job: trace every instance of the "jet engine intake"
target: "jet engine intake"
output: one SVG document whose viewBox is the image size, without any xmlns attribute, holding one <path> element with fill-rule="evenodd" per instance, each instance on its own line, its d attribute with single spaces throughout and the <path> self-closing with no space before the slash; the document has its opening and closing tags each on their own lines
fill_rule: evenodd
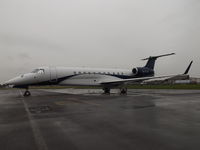
<svg viewBox="0 0 200 150">
<path fill-rule="evenodd" d="M 154 70 L 146 67 L 135 67 L 137 68 L 133 68 L 132 71 L 133 75 L 136 76 L 142 77 L 145 76 L 150 76 L 154 75 Z"/>
</svg>

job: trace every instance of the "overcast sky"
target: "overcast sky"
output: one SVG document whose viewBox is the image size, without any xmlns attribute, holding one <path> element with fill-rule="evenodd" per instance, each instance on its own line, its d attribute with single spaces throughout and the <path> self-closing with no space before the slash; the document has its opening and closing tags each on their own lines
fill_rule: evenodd
<svg viewBox="0 0 200 150">
<path fill-rule="evenodd" d="M 186 68 L 190 60 L 195 60 L 190 73 L 193 76 L 200 76 L 200 16 L 200 0 L 16 0 L 0 0 L 0 68 L 1 72 L 0 77 L 0 82 L 2 82 L 16 76 L 30 71 L 40 66 L 67 66 L 113 68 L 126 68 L 131 69 L 134 67 L 143 65 L 147 62 L 140 60 L 143 58 L 152 55 L 158 55 L 167 53 L 176 52 L 175 56 L 161 58 L 157 61 L 155 70 L 157 75 L 182 73 Z"/>
</svg>

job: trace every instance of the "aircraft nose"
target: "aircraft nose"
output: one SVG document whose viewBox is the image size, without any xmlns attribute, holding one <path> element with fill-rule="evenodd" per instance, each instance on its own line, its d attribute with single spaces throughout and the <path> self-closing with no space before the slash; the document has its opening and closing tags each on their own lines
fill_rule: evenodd
<svg viewBox="0 0 200 150">
<path fill-rule="evenodd" d="M 4 83 L 4 85 L 9 86 L 19 86 L 29 84 L 34 81 L 32 80 L 33 78 L 34 77 L 30 74 L 25 74 L 20 76 L 19 76 L 9 80 Z"/>
<path fill-rule="evenodd" d="M 16 85 L 18 83 L 19 79 L 19 77 L 18 77 L 11 79 L 5 82 L 4 85 Z"/>
</svg>

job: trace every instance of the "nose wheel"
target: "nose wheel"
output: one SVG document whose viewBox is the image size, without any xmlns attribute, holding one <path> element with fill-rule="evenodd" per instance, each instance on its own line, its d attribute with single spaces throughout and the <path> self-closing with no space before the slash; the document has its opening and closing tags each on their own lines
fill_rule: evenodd
<svg viewBox="0 0 200 150">
<path fill-rule="evenodd" d="M 29 90 L 28 91 L 28 87 L 24 93 L 24 97 L 28 97 L 32 95 L 31 94 Z"/>
</svg>

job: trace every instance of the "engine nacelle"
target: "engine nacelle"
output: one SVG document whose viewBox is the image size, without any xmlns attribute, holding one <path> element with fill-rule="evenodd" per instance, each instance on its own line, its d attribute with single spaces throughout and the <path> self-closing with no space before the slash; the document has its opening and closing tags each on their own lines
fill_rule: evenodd
<svg viewBox="0 0 200 150">
<path fill-rule="evenodd" d="M 154 75 L 154 70 L 146 67 L 136 67 L 138 68 L 133 68 L 132 71 L 133 75 L 136 76 L 141 77 L 146 76 L 150 76 Z"/>
</svg>

